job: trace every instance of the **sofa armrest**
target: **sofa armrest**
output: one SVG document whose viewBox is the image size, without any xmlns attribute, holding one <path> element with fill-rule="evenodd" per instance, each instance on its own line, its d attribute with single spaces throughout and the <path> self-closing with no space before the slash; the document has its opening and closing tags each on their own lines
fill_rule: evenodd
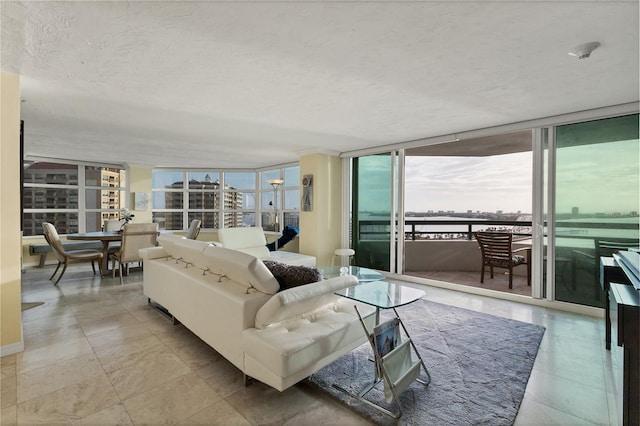
<svg viewBox="0 0 640 426">
<path fill-rule="evenodd" d="M 137 250 L 139 255 L 143 260 L 150 260 L 160 258 L 164 258 L 170 255 L 162 247 L 158 246 L 156 247 L 149 247 Z"/>
<path fill-rule="evenodd" d="M 273 324 L 279 323 L 288 319 L 299 317 L 308 314 L 326 306 L 335 303 L 338 299 L 334 292 L 351 286 L 358 285 L 358 281 L 356 277 L 347 275 L 333 278 L 285 290 L 274 295 L 259 309 L 256 315 L 255 327 L 259 329 L 263 329 Z"/>
</svg>

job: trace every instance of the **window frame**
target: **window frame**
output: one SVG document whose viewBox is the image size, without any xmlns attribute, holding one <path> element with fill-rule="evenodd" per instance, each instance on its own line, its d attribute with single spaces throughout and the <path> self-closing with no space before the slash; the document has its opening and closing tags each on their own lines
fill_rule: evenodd
<svg viewBox="0 0 640 426">
<path fill-rule="evenodd" d="M 99 198 L 103 197 L 104 191 L 114 190 L 120 192 L 123 199 L 120 207 L 116 211 L 127 206 L 129 197 L 129 180 L 130 172 L 128 166 L 121 164 L 99 163 L 70 160 L 63 160 L 43 157 L 25 156 L 23 163 L 26 174 L 30 166 L 40 163 L 58 164 L 77 167 L 77 184 L 60 184 L 28 182 L 23 177 L 23 200 L 26 193 L 34 188 L 72 190 L 77 192 L 76 207 L 54 208 L 29 207 L 24 202 L 22 211 L 23 223 L 23 232 L 33 229 L 33 233 L 24 234 L 25 238 L 42 236 L 42 229 L 33 225 L 26 225 L 37 219 L 27 219 L 27 215 L 50 214 L 77 214 L 77 232 L 82 233 L 87 232 L 87 213 L 99 213 L 100 221 L 104 220 L 104 213 L 111 213 L 116 209 L 104 208 L 87 208 L 86 203 L 86 190 L 99 191 Z M 124 173 L 125 185 L 120 181 L 117 187 L 87 185 L 86 178 L 86 167 L 93 167 L 103 169 L 117 169 Z M 60 235 L 66 235 L 67 233 L 65 229 Z M 102 183 L 102 175 L 99 182 Z"/>
<path fill-rule="evenodd" d="M 174 189 L 163 187 L 155 187 L 152 182 L 152 201 L 160 193 L 175 192 L 181 192 L 183 197 L 182 202 L 182 208 L 156 208 L 154 202 L 152 202 L 152 215 L 164 213 L 182 213 L 183 221 L 183 229 L 166 229 L 170 231 L 184 231 L 188 228 L 189 222 L 188 216 L 190 212 L 210 212 L 217 215 L 218 228 L 202 228 L 211 230 L 227 227 L 230 220 L 229 215 L 239 214 L 243 217 L 242 224 L 235 219 L 239 226 L 251 226 L 264 227 L 262 215 L 271 212 L 271 209 L 263 208 L 262 203 L 265 193 L 273 193 L 273 188 L 261 181 L 263 174 L 275 174 L 284 179 L 291 169 L 298 169 L 298 178 L 296 182 L 286 182 L 287 186 L 279 187 L 278 208 L 280 224 L 286 214 L 297 213 L 298 217 L 297 223 L 299 224 L 300 196 L 297 197 L 297 205 L 292 208 L 284 209 L 285 204 L 284 197 L 285 191 L 299 190 L 299 162 L 258 169 L 192 169 L 158 168 L 152 169 L 152 174 L 158 172 L 173 172 L 182 174 L 183 187 Z M 212 190 L 218 196 L 218 208 L 189 209 L 189 189 L 188 180 L 191 173 L 205 173 L 218 173 L 219 188 Z M 228 185 L 228 175 L 234 173 L 246 173 L 253 174 L 253 187 L 242 188 Z M 243 205 L 239 208 L 227 207 L 226 197 L 236 192 L 241 192 L 243 199 Z M 254 207 L 246 207 L 244 201 L 247 195 L 254 197 Z M 244 224 L 245 215 L 252 215 L 254 220 Z"/>
</svg>

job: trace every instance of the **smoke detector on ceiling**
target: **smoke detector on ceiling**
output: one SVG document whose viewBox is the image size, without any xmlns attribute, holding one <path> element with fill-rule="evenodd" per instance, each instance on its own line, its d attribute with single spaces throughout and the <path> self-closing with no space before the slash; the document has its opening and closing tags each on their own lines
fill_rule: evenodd
<svg viewBox="0 0 640 426">
<path fill-rule="evenodd" d="M 590 42 L 588 43 L 582 44 L 578 46 L 569 51 L 569 55 L 577 57 L 579 59 L 584 59 L 589 58 L 591 54 L 596 48 L 600 46 L 600 42 Z"/>
</svg>

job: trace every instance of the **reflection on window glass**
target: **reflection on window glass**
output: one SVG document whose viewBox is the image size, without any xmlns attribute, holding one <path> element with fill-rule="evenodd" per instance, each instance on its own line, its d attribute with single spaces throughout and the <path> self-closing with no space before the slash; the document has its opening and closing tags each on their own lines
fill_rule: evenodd
<svg viewBox="0 0 640 426">
<path fill-rule="evenodd" d="M 233 210 L 255 208 L 255 195 L 252 193 L 245 193 L 237 191 L 226 191 L 224 194 L 224 209 Z"/>
<path fill-rule="evenodd" d="M 186 229 L 183 226 L 183 216 L 182 212 L 153 212 L 152 217 L 152 221 L 159 224 L 159 229 L 168 230 L 179 230 Z"/>
<path fill-rule="evenodd" d="M 219 179 L 219 172 L 188 172 L 189 186 L 190 189 L 219 189 L 220 182 Z"/>
<path fill-rule="evenodd" d="M 284 191 L 284 208 L 287 210 L 298 210 L 300 206 L 300 191 L 296 189 L 297 190 L 288 190 Z"/>
<path fill-rule="evenodd" d="M 268 183 L 269 180 L 278 179 L 280 179 L 280 169 L 275 169 L 277 170 L 273 170 L 265 171 L 261 172 L 261 185 L 262 189 L 267 189 L 272 188 L 271 184 Z"/>
<path fill-rule="evenodd" d="M 89 189 L 85 190 L 85 207 L 88 209 L 108 209 L 119 210 L 125 207 L 126 192 L 115 188 L 106 190 Z"/>
<path fill-rule="evenodd" d="M 115 187 L 123 187 L 126 185 L 125 176 L 125 171 L 121 169 L 113 168 L 90 166 L 85 166 L 85 185 L 88 186 Z"/>
<path fill-rule="evenodd" d="M 173 188 L 183 188 L 184 184 L 184 176 L 183 172 L 177 171 L 152 171 L 152 186 L 154 189 Z"/>
<path fill-rule="evenodd" d="M 289 226 L 287 227 L 293 228 L 299 231 L 299 212 L 284 212 L 284 227 Z"/>
<path fill-rule="evenodd" d="M 153 209 L 182 209 L 184 196 L 183 192 L 152 192 L 152 203 Z"/>
<path fill-rule="evenodd" d="M 215 229 L 219 229 L 219 217 L 218 212 L 208 211 L 188 211 L 188 219 L 189 225 L 192 220 L 196 220 L 196 219 L 201 221 L 201 228 Z"/>
<path fill-rule="evenodd" d="M 266 181 L 270 179 L 277 179 L 283 176 L 289 180 L 292 189 L 285 191 L 286 185 L 280 186 L 278 190 L 278 210 L 282 218 L 284 205 L 289 210 L 299 210 L 299 166 L 280 168 L 256 173 L 248 171 L 227 172 L 215 171 L 153 171 L 152 209 L 154 216 L 161 220 L 167 220 L 166 213 L 178 214 L 180 212 L 186 212 L 189 219 L 187 223 L 181 222 L 184 227 L 188 226 L 192 219 L 202 220 L 202 228 L 215 228 L 245 226 L 256 226 L 256 209 L 266 210 L 273 216 L 273 206 L 268 203 L 273 201 L 273 188 Z M 171 225 L 164 225 L 166 229 L 178 229 L 176 220 L 172 219 Z M 261 191 L 257 190 L 256 177 L 260 179 Z M 257 202 L 260 195 L 262 207 Z M 185 190 L 185 178 L 188 183 Z M 219 184 L 224 181 L 224 188 Z"/>
<path fill-rule="evenodd" d="M 27 167 L 24 171 L 24 183 L 48 184 L 71 185 L 78 185 L 78 166 L 74 165 L 54 163 L 37 162 Z"/>
<path fill-rule="evenodd" d="M 251 212 L 224 212 L 224 228 L 236 227 L 240 227 L 255 226 L 255 213 Z"/>
<path fill-rule="evenodd" d="M 255 189 L 256 184 L 255 179 L 255 172 L 226 172 L 224 176 L 225 182 L 225 189 L 229 188 L 232 189 Z"/>
<path fill-rule="evenodd" d="M 604 297 L 599 281 L 599 260 L 601 256 L 611 256 L 614 250 L 604 250 L 603 241 L 608 241 L 621 250 L 640 246 L 640 224 L 638 211 L 640 203 L 640 146 L 637 114 L 632 115 L 560 126 L 556 129 L 556 180 L 555 272 L 555 296 L 557 300 L 603 308 Z"/>
<path fill-rule="evenodd" d="M 42 223 L 47 222 L 51 223 L 56 227 L 57 231 L 60 235 L 79 232 L 78 227 L 78 213 L 60 213 L 49 212 L 45 213 L 24 213 L 24 236 L 42 235 Z"/>
<path fill-rule="evenodd" d="M 272 190 L 270 191 L 265 191 L 262 193 L 261 202 L 261 206 L 263 210 L 273 210 L 274 208 L 273 202 L 274 200 L 274 191 Z"/>
<path fill-rule="evenodd" d="M 78 190 L 76 189 L 48 188 L 40 187 L 24 187 L 24 206 L 25 210 L 30 209 L 78 209 Z"/>
<path fill-rule="evenodd" d="M 300 169 L 298 165 L 293 167 L 288 167 L 284 169 L 284 181 L 285 179 L 284 186 L 287 187 L 296 187 L 300 185 Z"/>
<path fill-rule="evenodd" d="M 126 198 L 126 170 L 117 168 L 40 162 L 30 163 L 26 161 L 24 188 L 24 212 L 23 221 L 24 235 L 42 235 L 41 222 L 38 215 L 47 215 L 52 220 L 60 220 L 60 224 L 53 222 L 60 234 L 74 232 L 101 229 L 104 218 L 124 207 Z M 78 219 L 79 215 L 85 219 L 84 229 L 79 229 Z M 84 171 L 84 179 L 79 182 L 79 170 Z M 79 196 L 84 195 L 84 203 L 79 205 Z M 34 209 L 47 211 L 35 213 Z"/>
<path fill-rule="evenodd" d="M 190 191 L 188 195 L 189 201 L 189 209 L 209 209 L 211 210 L 219 208 L 219 193 L 215 192 L 207 191 Z"/>
</svg>

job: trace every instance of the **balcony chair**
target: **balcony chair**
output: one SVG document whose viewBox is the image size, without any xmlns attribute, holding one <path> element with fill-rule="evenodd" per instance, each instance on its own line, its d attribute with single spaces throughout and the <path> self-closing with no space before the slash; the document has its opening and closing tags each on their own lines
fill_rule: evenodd
<svg viewBox="0 0 640 426">
<path fill-rule="evenodd" d="M 192 220 L 186 234 L 186 238 L 189 239 L 196 240 L 199 234 L 201 227 L 201 220 L 193 219 L 195 220 Z"/>
<path fill-rule="evenodd" d="M 121 247 L 119 251 L 110 255 L 112 262 L 112 277 L 115 278 L 115 265 L 118 261 L 120 281 L 123 285 L 123 269 L 128 275 L 129 269 L 129 263 L 134 262 L 143 262 L 138 253 L 138 249 L 157 246 L 158 229 L 158 223 L 141 223 L 139 224 L 128 224 L 124 225 Z"/>
<path fill-rule="evenodd" d="M 484 282 L 484 275 L 486 266 L 490 266 L 490 272 L 491 278 L 494 278 L 494 267 L 503 268 L 508 270 L 509 278 L 509 289 L 513 289 L 513 268 L 520 265 L 527 265 L 527 285 L 531 285 L 529 257 L 516 254 L 516 253 L 530 250 L 530 248 L 524 248 L 513 250 L 512 244 L 513 240 L 512 234 L 507 232 L 476 232 L 474 235 L 480 247 L 482 255 L 481 284 Z"/>
<path fill-rule="evenodd" d="M 62 264 L 64 265 L 60 275 L 53 285 L 57 285 L 66 271 L 68 265 L 72 263 L 90 262 L 95 276 L 95 262 L 97 261 L 101 278 L 102 276 L 102 260 L 103 256 L 100 251 L 91 249 L 75 250 L 66 251 L 60 240 L 58 233 L 54 225 L 45 221 L 43 224 L 43 233 L 46 241 L 50 245 L 58 260 L 58 264 L 54 272 L 49 279 L 52 280 Z"/>
</svg>

